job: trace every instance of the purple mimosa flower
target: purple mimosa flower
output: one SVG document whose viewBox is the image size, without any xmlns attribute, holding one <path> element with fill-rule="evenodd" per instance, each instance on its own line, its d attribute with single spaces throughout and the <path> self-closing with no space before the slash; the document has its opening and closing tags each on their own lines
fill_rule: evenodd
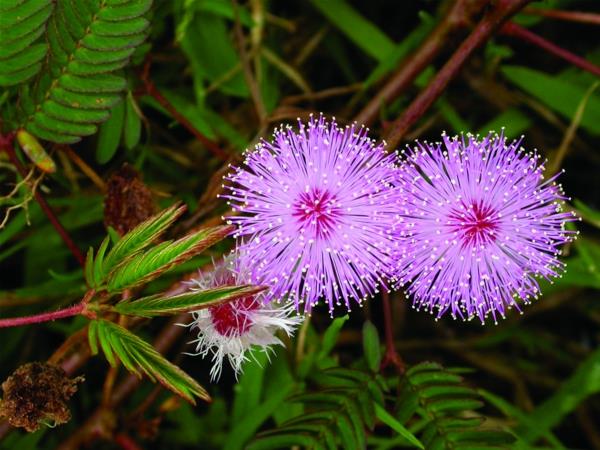
<svg viewBox="0 0 600 450">
<path fill-rule="evenodd" d="M 443 135 L 443 144 L 419 144 L 416 148 L 404 152 L 406 160 L 402 167 L 402 185 L 408 199 L 404 210 L 407 244 L 401 248 L 399 284 L 409 283 L 407 291 L 413 298 L 415 307 L 441 316 L 448 311 L 454 318 L 471 319 L 476 316 L 483 322 L 490 314 L 494 321 L 512 307 L 520 310 L 519 301 L 526 304 L 539 295 L 539 286 L 536 277 L 548 279 L 559 276 L 565 265 L 557 259 L 559 246 L 571 240 L 575 233 L 564 229 L 567 221 L 576 220 L 574 214 L 562 212 L 561 202 L 566 199 L 560 185 L 555 183 L 556 176 L 543 180 L 544 167 L 537 153 L 526 153 L 520 146 L 520 140 L 508 144 L 503 136 L 491 134 L 481 140 L 472 136 L 449 138 Z"/>
<path fill-rule="evenodd" d="M 353 125 L 341 128 L 334 122 L 328 123 L 322 116 L 305 124 L 301 122 L 297 131 L 288 126 L 275 130 L 273 142 L 263 141 L 245 155 L 244 164 L 227 177 L 227 194 L 223 195 L 240 215 L 227 219 L 238 226 L 236 236 L 241 238 L 241 249 L 246 266 L 250 268 L 253 283 L 269 285 L 269 300 L 292 300 L 307 312 L 322 298 L 328 302 L 330 311 L 342 303 L 349 309 L 353 300 L 360 303 L 366 298 L 375 294 L 390 276 L 394 263 L 393 253 L 399 244 L 393 233 L 399 219 L 400 191 L 393 181 L 398 175 L 396 155 L 386 153 L 383 144 L 377 144 L 367 136 L 367 129 Z"/>
</svg>

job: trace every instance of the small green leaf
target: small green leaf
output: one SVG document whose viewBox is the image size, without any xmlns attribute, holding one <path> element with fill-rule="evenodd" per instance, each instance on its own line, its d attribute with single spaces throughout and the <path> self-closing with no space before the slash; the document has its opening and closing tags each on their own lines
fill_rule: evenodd
<svg viewBox="0 0 600 450">
<path fill-rule="evenodd" d="M 318 358 L 320 359 L 324 358 L 329 355 L 335 346 L 341 330 L 345 322 L 349 319 L 349 315 L 346 314 L 345 316 L 334 319 L 324 333 L 320 353 L 319 351 Z"/>
<path fill-rule="evenodd" d="M 113 310 L 121 314 L 145 317 L 171 315 L 183 312 L 189 312 L 211 307 L 237 299 L 247 297 L 253 296 L 264 290 L 265 288 L 248 285 L 240 286 L 226 286 L 200 291 L 194 291 L 170 297 L 165 297 L 161 295 L 156 295 L 139 299 L 134 301 L 126 301 L 119 303 L 113 307 Z"/>
<path fill-rule="evenodd" d="M 428 406 L 429 410 L 437 414 L 444 412 L 455 411 L 467 411 L 476 409 L 481 408 L 484 404 L 480 400 L 467 398 L 444 398 L 439 400 L 431 401 Z"/>
<path fill-rule="evenodd" d="M 418 448 L 423 449 L 425 448 L 421 442 L 405 427 L 399 422 L 381 406 L 375 403 L 375 410 L 377 418 L 394 430 L 400 435 L 406 439 L 409 443 Z"/>
<path fill-rule="evenodd" d="M 105 275 L 103 271 L 104 256 L 109 244 L 110 240 L 107 236 L 101 244 L 99 248 L 95 258 L 93 271 L 94 287 L 99 287 L 104 281 L 104 277 Z"/>
<path fill-rule="evenodd" d="M 123 136 L 123 141 L 126 148 L 130 150 L 137 146 L 140 140 L 141 134 L 141 112 L 131 91 L 129 91 L 125 101 L 126 103 Z"/>
<path fill-rule="evenodd" d="M 85 271 L 85 275 L 86 283 L 91 287 L 95 285 L 94 272 L 94 250 L 91 246 L 88 250 L 86 257 Z"/>
<path fill-rule="evenodd" d="M 88 329 L 88 340 L 92 356 L 93 355 L 97 355 L 99 350 L 98 347 L 98 321 L 95 320 L 90 322 Z"/>
<path fill-rule="evenodd" d="M 95 341 L 97 339 L 108 361 L 114 366 L 116 362 L 115 356 L 119 358 L 126 369 L 136 374 L 145 373 L 152 381 L 156 380 L 168 389 L 195 405 L 195 397 L 208 401 L 210 398 L 204 388 L 178 367 L 167 360 L 149 344 L 119 325 L 105 320 L 97 320 L 91 322 L 88 334 L 92 350 L 98 352 L 98 347 Z"/>
<path fill-rule="evenodd" d="M 100 164 L 104 164 L 111 160 L 118 148 L 120 141 L 124 123 L 125 109 L 124 102 L 121 102 L 112 109 L 110 118 L 100 127 L 96 152 L 96 159 Z"/>
<path fill-rule="evenodd" d="M 374 373 L 378 373 L 381 363 L 381 347 L 378 332 L 375 326 L 370 321 L 366 321 L 363 326 L 363 348 L 369 369 Z"/>
</svg>

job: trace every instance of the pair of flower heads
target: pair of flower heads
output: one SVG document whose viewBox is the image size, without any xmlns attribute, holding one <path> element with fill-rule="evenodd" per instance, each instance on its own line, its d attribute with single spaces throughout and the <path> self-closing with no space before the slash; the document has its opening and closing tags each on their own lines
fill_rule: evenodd
<svg viewBox="0 0 600 450">
<path fill-rule="evenodd" d="M 275 332 L 282 330 L 290 336 L 303 318 L 297 313 L 309 313 L 318 302 L 326 302 L 332 315 L 337 305 L 348 309 L 383 290 L 403 287 L 416 309 L 467 320 L 477 318 L 482 322 L 505 317 L 507 310 L 529 303 L 539 295 L 538 277 L 550 280 L 564 272 L 564 263 L 558 260 L 560 246 L 574 238 L 577 232 L 565 229 L 566 223 L 577 219 L 573 213 L 563 211 L 561 205 L 567 199 L 555 177 L 544 180 L 544 164 L 537 152 L 525 152 L 519 141 L 508 142 L 504 136 L 492 133 L 482 138 L 470 135 L 451 137 L 442 134 L 442 143 L 418 143 L 399 153 L 387 153 L 383 145 L 367 137 L 368 129 L 354 125 L 343 127 L 321 115 L 295 127 L 283 126 L 275 131 L 272 141 L 263 141 L 245 155 L 245 161 L 226 176 L 223 196 L 234 211 L 226 220 L 236 226 L 237 251 L 194 282 L 200 288 L 249 283 L 268 286 L 267 292 L 194 313 L 191 327 L 197 331 L 196 353 L 213 358 L 212 378 L 219 378 L 224 357 L 228 358 L 237 375 L 254 346 L 268 352 L 271 345 L 282 344 Z"/>
</svg>

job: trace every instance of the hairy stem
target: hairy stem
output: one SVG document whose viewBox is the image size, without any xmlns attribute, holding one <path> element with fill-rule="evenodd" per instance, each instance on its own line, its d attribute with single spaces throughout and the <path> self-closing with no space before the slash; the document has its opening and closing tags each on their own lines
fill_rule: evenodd
<svg viewBox="0 0 600 450">
<path fill-rule="evenodd" d="M 85 257 L 77 246 L 61 223 L 52 209 L 37 188 L 33 193 L 34 197 L 49 220 L 69 249 L 80 265 L 83 267 L 85 266 Z M 6 152 L 11 162 L 23 178 L 27 177 L 27 170 L 20 162 L 14 150 L 12 142 L 14 137 L 10 136 L 4 136 L 0 135 L 0 151 Z"/>
<path fill-rule="evenodd" d="M 467 38 L 454 53 L 429 84 L 409 106 L 400 117 L 393 122 L 387 137 L 388 148 L 396 148 L 407 132 L 423 115 L 445 90 L 448 84 L 457 74 L 474 51 L 488 39 L 501 24 L 525 6 L 530 0 L 498 0 L 486 15 L 480 20 Z"/>
<path fill-rule="evenodd" d="M 580 68 L 600 77 L 600 67 L 573 53 L 556 45 L 552 42 L 512 22 L 506 22 L 501 29 L 501 33 L 505 35 L 512 36 L 537 46 L 550 53 Z"/>
<path fill-rule="evenodd" d="M 0 319 L 0 328 L 4 328 L 20 326 L 33 324 L 46 322 L 78 315 L 84 311 L 86 305 L 80 303 L 70 307 L 55 311 L 29 316 L 12 318 Z"/>
<path fill-rule="evenodd" d="M 94 290 L 90 290 L 85 295 L 81 301 L 77 304 L 60 310 L 28 316 L 11 318 L 0 319 L 0 328 L 4 328 L 27 325 L 46 322 L 79 315 L 85 312 L 90 299 L 94 296 L 95 292 Z"/>
</svg>

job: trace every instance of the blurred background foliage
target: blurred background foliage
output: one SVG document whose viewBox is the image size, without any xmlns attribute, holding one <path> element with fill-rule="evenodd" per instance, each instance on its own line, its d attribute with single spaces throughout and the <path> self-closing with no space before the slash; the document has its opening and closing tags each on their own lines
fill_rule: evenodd
<svg viewBox="0 0 600 450">
<path fill-rule="evenodd" d="M 183 227 L 218 223 L 226 208 L 216 199 L 225 165 L 280 123 L 319 112 L 350 123 L 442 19 L 451 1 L 323 0 L 297 1 L 251 0 L 237 5 L 226 0 L 155 1 L 150 38 L 134 55 L 134 65 L 127 71 L 128 93 L 96 135 L 71 146 L 71 151 L 47 148 L 59 168 L 38 185 L 79 247 L 98 246 L 105 234 L 103 207 L 107 178 L 126 162 L 136 169 L 161 207 L 182 199 L 190 210 Z M 504 129 L 509 138 L 524 136 L 523 147 L 537 150 L 549 160 L 549 170 L 566 169 L 560 180 L 582 218 L 580 238 L 565 250 L 568 272 L 561 278 L 543 286 L 543 298 L 494 327 L 439 319 L 412 310 L 400 292 L 392 295 L 395 340 L 398 351 L 409 365 L 431 360 L 459 370 L 486 401 L 482 411 L 492 426 L 512 430 L 518 438 L 513 448 L 600 448 L 600 305 L 597 298 L 600 287 L 600 89 L 595 89 L 598 78 L 514 37 L 497 34 L 479 49 L 404 140 L 439 139 L 440 133 L 481 132 Z M 370 355 L 363 348 L 363 323 L 368 319 L 383 333 L 381 299 L 374 299 L 333 324 L 325 309 L 316 311 L 287 349 L 279 349 L 270 361 L 249 362 L 238 383 L 227 370 L 219 384 L 209 384 L 209 362 L 181 354 L 191 349 L 182 336 L 168 354 L 208 389 L 214 402 L 193 407 L 148 383 L 141 384 L 106 420 L 112 439 L 90 439 L 94 448 L 128 448 L 114 436 L 131 435 L 144 448 L 242 449 L 257 431 L 275 427 L 303 410 L 285 398 L 319 383 L 314 376 L 330 366 L 368 368 Z M 0 316 L 20 315 L 73 303 L 86 291 L 81 270 L 34 200 L 15 212 L 0 232 Z M 71 402 L 73 418 L 67 425 L 26 435 L 13 431 L 0 444 L 5 449 L 55 448 L 77 434 L 99 405 L 107 362 L 94 358 L 82 369 L 87 379 Z M 24 362 L 45 359 L 86 321 L 77 319 L 0 331 L 0 380 Z M 521 13 L 513 21 L 600 66 L 599 27 Z M 441 52 L 400 96 L 380 105 L 370 125 L 372 136 L 378 139 L 418 94 L 468 33 L 469 24 L 446 37 Z M 147 293 L 162 290 L 226 250 L 228 243 L 217 246 L 147 286 Z M 381 450 L 409 444 L 400 434 L 378 425 L 365 437 L 370 447 Z M 535 8 L 600 12 L 596 0 L 556 0 L 532 3 Z M 159 99 L 164 97 L 210 144 L 197 140 Z M 157 320 L 140 332 L 151 341 L 168 322 Z M 388 372 L 387 396 L 395 396 L 398 379 Z M 1 175 L 7 184 L 14 176 L 8 168 Z M 406 424 L 416 434 L 418 421 Z M 239 43 L 248 40 L 242 53 Z"/>
</svg>

